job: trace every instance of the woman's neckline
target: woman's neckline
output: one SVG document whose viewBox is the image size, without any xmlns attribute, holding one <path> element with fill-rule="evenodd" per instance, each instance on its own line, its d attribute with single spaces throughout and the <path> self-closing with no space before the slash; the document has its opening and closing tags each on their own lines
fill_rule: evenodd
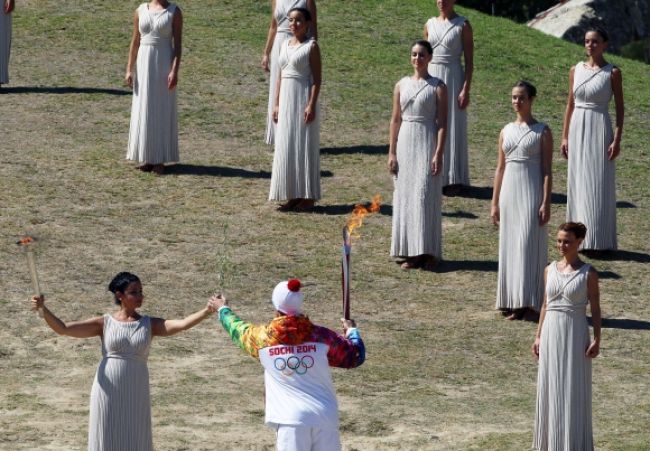
<svg viewBox="0 0 650 451">
<path fill-rule="evenodd" d="M 109 315 L 111 319 L 118 323 L 123 324 L 132 324 L 137 323 L 142 320 L 143 316 L 141 315 L 139 316 L 141 317 L 136 320 L 130 321 L 123 321 L 116 318 L 112 315 L 113 314 Z"/>
<path fill-rule="evenodd" d="M 572 271 L 564 271 L 560 270 L 559 266 L 560 262 L 556 260 L 555 264 L 555 268 L 558 273 L 563 274 L 573 274 L 581 270 L 586 264 L 585 262 L 580 262 L 582 263 L 579 267 Z"/>
<path fill-rule="evenodd" d="M 582 64 L 584 68 L 590 71 L 595 72 L 599 71 L 605 68 L 611 64 L 612 63 L 605 63 L 604 65 L 600 66 L 591 66 L 585 61 L 583 61 Z"/>
</svg>

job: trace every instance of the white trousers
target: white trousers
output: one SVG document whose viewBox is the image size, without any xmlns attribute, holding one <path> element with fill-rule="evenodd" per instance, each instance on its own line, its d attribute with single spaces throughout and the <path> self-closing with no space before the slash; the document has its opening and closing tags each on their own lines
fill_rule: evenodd
<svg viewBox="0 0 650 451">
<path fill-rule="evenodd" d="M 341 443 L 338 429 L 323 429 L 315 427 L 305 426 L 283 425 L 277 425 L 277 444 L 276 442 L 277 451 L 341 451 Z"/>
</svg>

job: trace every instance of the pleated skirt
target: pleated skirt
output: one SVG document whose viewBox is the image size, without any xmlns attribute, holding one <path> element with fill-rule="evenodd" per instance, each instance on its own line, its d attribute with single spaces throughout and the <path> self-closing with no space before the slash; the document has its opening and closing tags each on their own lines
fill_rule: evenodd
<svg viewBox="0 0 650 451">
<path fill-rule="evenodd" d="M 582 222 L 587 228 L 587 234 L 580 248 L 595 250 L 617 250 L 615 163 L 607 159 L 607 150 L 613 139 L 611 120 L 608 113 L 587 109 L 576 108 L 571 119 L 568 140 L 569 150 L 567 184 L 567 208 L 566 217 L 567 221 Z"/>
</svg>

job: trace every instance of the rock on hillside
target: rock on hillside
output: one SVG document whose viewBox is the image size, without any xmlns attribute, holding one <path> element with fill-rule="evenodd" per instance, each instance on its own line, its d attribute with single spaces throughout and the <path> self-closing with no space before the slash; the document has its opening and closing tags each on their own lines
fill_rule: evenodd
<svg viewBox="0 0 650 451">
<path fill-rule="evenodd" d="M 632 41 L 650 38 L 650 0 L 565 0 L 538 15 L 527 24 L 529 26 L 550 35 L 556 36 L 572 42 L 579 43 L 583 41 L 585 31 L 588 27 L 596 25 L 604 28 L 610 35 L 609 49 L 613 52 L 618 52 L 622 46 Z"/>
</svg>

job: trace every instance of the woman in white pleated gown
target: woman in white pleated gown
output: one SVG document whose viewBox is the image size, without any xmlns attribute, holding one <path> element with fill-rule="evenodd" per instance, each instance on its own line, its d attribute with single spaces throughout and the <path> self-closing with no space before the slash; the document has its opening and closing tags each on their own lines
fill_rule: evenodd
<svg viewBox="0 0 650 451">
<path fill-rule="evenodd" d="M 552 135 L 548 126 L 536 120 L 532 114 L 532 106 L 537 93 L 535 87 L 526 81 L 520 81 L 512 88 L 511 101 L 517 119 L 504 127 L 499 136 L 498 160 L 494 181 L 491 215 L 493 223 L 499 227 L 499 254 L 496 308 L 501 310 L 508 319 L 522 319 L 528 310 L 539 311 L 543 298 L 543 273 L 547 262 L 547 230 L 546 225 L 550 218 L 550 207 L 552 184 Z"/>
<path fill-rule="evenodd" d="M 454 11 L 455 0 L 436 0 L 440 16 L 431 18 L 426 23 L 424 29 L 424 38 L 431 43 L 433 50 L 433 57 L 429 67 L 429 74 L 444 81 L 448 90 L 448 125 L 444 152 L 443 185 L 446 194 L 453 195 L 463 187 L 469 185 L 469 170 L 466 109 L 470 100 L 470 91 L 473 72 L 473 31 L 468 20 Z M 464 68 L 461 62 L 461 55 L 464 61 Z"/>
<path fill-rule="evenodd" d="M 569 77 L 569 93 L 565 115 L 561 150 L 564 157 L 568 159 L 566 220 L 583 222 L 587 227 L 588 231 L 582 246 L 583 251 L 597 251 L 617 250 L 615 160 L 619 154 L 624 120 L 624 105 L 622 85 L 622 75 L 620 69 L 605 61 L 604 54 L 608 40 L 607 33 L 599 29 L 592 29 L 585 34 L 585 46 L 589 60 L 579 63 L 571 69 Z M 613 131 L 607 105 L 613 95 L 615 101 L 616 125 Z"/>
<path fill-rule="evenodd" d="M 446 100 L 447 88 L 441 80 L 430 75 L 428 71 L 428 64 L 432 56 L 431 45 L 426 41 L 417 41 L 411 48 L 410 60 L 415 72 L 411 77 L 404 77 L 395 86 L 393 98 L 393 108 L 390 126 L 388 168 L 394 179 L 391 256 L 406 259 L 400 266 L 405 270 L 420 268 L 432 270 L 442 257 L 442 164 L 447 118 Z"/>
<path fill-rule="evenodd" d="M 151 341 L 154 336 L 169 336 L 192 327 L 216 311 L 209 304 L 203 309 L 180 320 L 168 320 L 141 315 L 137 310 L 142 304 L 144 296 L 139 278 L 132 273 L 120 272 L 108 286 L 120 308 L 117 312 L 81 321 L 64 323 L 45 306 L 43 296 L 35 296 L 32 300 L 33 308 L 42 310 L 45 321 L 58 334 L 79 338 L 100 337 L 102 342 L 102 359 L 98 367 L 91 390 L 88 441 L 88 451 L 149 451 L 153 450 L 149 380 L 147 362 Z"/>
<path fill-rule="evenodd" d="M 592 424 L 592 361 L 599 353 L 601 334 L 601 315 L 599 298 L 598 275 L 594 268 L 580 260 L 578 250 L 585 236 L 586 228 L 582 223 L 569 223 L 560 225 L 557 235 L 557 248 L 563 259 L 558 262 L 552 262 L 545 270 L 546 290 L 535 341 L 531 349 L 538 362 L 537 395 L 533 447 L 540 451 L 587 451 L 594 450 Z M 593 340 L 591 340 L 586 315 L 586 306 L 590 306 L 593 329 Z"/>
<path fill-rule="evenodd" d="M 165 163 L 179 161 L 178 137 L 178 120 L 176 94 L 181 55 L 182 17 L 181 10 L 176 5 L 165 0 L 154 0 L 139 6 L 135 13 L 133 35 L 131 43 L 125 81 L 133 90 L 133 95 L 127 159 L 141 163 L 138 168 L 144 171 L 153 171 L 159 175 L 163 172 Z"/>
<path fill-rule="evenodd" d="M 0 9 L 0 85 L 9 83 L 9 63 L 11 46 L 12 32 L 12 12 L 15 6 L 15 0 L 3 0 Z"/>
<path fill-rule="evenodd" d="M 320 51 L 316 41 L 308 37 L 311 21 L 309 9 L 295 8 L 289 12 L 289 25 L 293 37 L 286 41 L 280 51 L 279 60 L 281 73 L 276 86 L 276 100 L 273 113 L 276 126 L 275 146 L 269 200 L 284 202 L 277 208 L 281 211 L 296 210 L 300 211 L 310 209 L 321 196 L 320 175 L 320 116 L 318 102 L 321 83 L 321 66 Z"/>
<path fill-rule="evenodd" d="M 303 8 L 309 10 L 312 18 L 310 32 L 310 36 L 317 40 L 317 26 L 316 5 L 314 0 L 271 0 L 271 23 L 269 29 L 261 63 L 261 67 L 269 73 L 269 93 L 265 142 L 270 145 L 274 145 L 275 127 L 275 123 L 273 120 L 273 110 L 275 103 L 276 85 L 280 71 L 279 58 L 280 50 L 287 39 L 291 38 L 291 32 L 289 28 L 288 17 L 288 12 L 293 8 Z"/>
</svg>

